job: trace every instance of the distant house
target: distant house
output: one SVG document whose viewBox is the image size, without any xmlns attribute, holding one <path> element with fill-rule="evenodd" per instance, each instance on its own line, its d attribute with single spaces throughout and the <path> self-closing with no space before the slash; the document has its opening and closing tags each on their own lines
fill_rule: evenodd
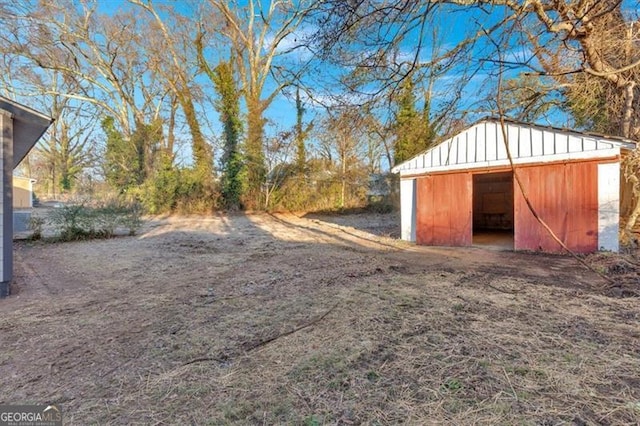
<svg viewBox="0 0 640 426">
<path fill-rule="evenodd" d="M 13 235 L 29 231 L 31 219 L 31 209 L 33 206 L 33 183 L 36 183 L 35 179 L 14 175 L 13 178 L 13 193 L 12 197 L 13 213 Z"/>
<path fill-rule="evenodd" d="M 50 118 L 31 109 L 0 96 L 0 126 L 2 130 L 0 134 L 0 181 L 2 188 L 2 196 L 0 200 L 2 224 L 0 228 L 0 298 L 9 295 L 11 282 L 13 277 L 13 203 L 12 199 L 13 187 L 13 170 L 22 160 L 45 132 L 53 120 Z"/>
<path fill-rule="evenodd" d="M 621 207 L 630 204 L 628 187 L 621 173 L 621 158 L 636 146 L 631 140 L 507 120 L 506 125 L 508 144 L 505 144 L 499 119 L 489 118 L 480 121 L 429 150 L 393 168 L 400 175 L 402 239 L 425 245 L 468 246 L 474 243 L 474 236 L 484 232 L 507 233 L 515 250 L 537 250 L 556 252 L 563 250 L 532 214 L 510 166 L 509 152 L 529 202 L 564 244 L 576 252 L 592 252 L 598 250 L 618 251 Z"/>
<path fill-rule="evenodd" d="M 368 203 L 376 203 L 393 204 L 397 202 L 398 190 L 397 191 L 398 183 L 397 175 L 390 173 L 374 173 L 369 175 L 368 189 L 367 193 Z"/>
<path fill-rule="evenodd" d="M 28 177 L 13 175 L 13 200 L 12 204 L 14 209 L 28 209 L 33 207 L 33 185 L 37 180 Z"/>
</svg>

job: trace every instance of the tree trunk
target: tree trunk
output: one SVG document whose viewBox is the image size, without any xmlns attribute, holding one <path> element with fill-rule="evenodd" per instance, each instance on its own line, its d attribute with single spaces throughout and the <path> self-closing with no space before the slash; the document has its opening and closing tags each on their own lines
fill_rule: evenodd
<svg viewBox="0 0 640 426">
<path fill-rule="evenodd" d="M 192 142 L 193 156 L 196 170 L 202 173 L 203 178 L 207 179 L 207 181 L 211 181 L 212 177 L 212 155 L 210 149 L 205 140 L 202 134 L 199 123 L 197 119 L 195 108 L 191 97 L 187 94 L 182 93 L 178 98 L 183 110 L 192 138 Z"/>
<path fill-rule="evenodd" d="M 167 135 L 166 155 L 173 161 L 173 153 L 175 141 L 175 133 L 174 135 L 175 127 L 175 119 L 177 108 L 177 100 L 173 97 L 171 104 L 171 109 L 168 126 Z"/>
<path fill-rule="evenodd" d="M 345 208 L 345 204 L 346 182 L 346 159 L 344 154 L 342 157 L 342 166 L 341 187 L 341 197 L 340 208 L 343 209 Z"/>
<path fill-rule="evenodd" d="M 640 191 L 634 190 L 635 203 L 631 213 L 629 216 L 624 229 L 625 233 L 625 238 L 631 242 L 633 238 L 633 234 L 637 220 L 640 218 Z M 635 184 L 634 189 L 639 185 Z"/>
<path fill-rule="evenodd" d="M 636 81 L 630 81 L 626 83 L 625 92 L 625 106 L 623 112 L 621 131 L 621 133 L 624 137 L 629 138 L 631 137 L 631 129 L 632 119 L 634 111 L 634 93 L 636 85 Z"/>
<path fill-rule="evenodd" d="M 266 175 L 263 147 L 264 129 L 265 120 L 262 115 L 263 114 L 262 107 L 259 100 L 250 100 L 247 105 L 247 138 L 245 150 L 247 165 L 247 199 L 245 204 L 251 208 L 255 208 L 261 205 L 260 200 L 260 196 Z"/>
</svg>

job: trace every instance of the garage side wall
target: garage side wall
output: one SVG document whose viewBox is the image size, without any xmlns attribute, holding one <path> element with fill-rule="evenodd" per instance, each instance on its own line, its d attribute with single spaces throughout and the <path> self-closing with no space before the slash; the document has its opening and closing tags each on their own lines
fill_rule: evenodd
<svg viewBox="0 0 640 426">
<path fill-rule="evenodd" d="M 544 165 L 521 168 L 517 171 L 527 196 L 538 214 L 554 232 L 571 250 L 581 253 L 592 252 L 598 250 L 599 212 L 598 187 L 598 166 L 596 162 L 579 162 L 562 164 Z M 541 250 L 549 252 L 561 252 L 562 248 L 548 233 L 531 212 L 527 206 L 525 199 L 516 183 L 514 187 L 514 208 L 515 218 L 514 249 L 519 250 Z"/>
<path fill-rule="evenodd" d="M 416 242 L 416 179 L 405 179 L 400 181 L 401 223 L 401 239 L 412 242 Z"/>
<path fill-rule="evenodd" d="M 472 192 L 473 186 L 471 173 L 453 173 L 455 174 L 431 175 L 417 178 L 416 183 L 416 243 L 422 245 L 459 246 L 470 246 L 472 242 Z"/>
<path fill-rule="evenodd" d="M 619 252 L 620 198 L 620 162 L 612 163 L 598 164 L 598 249 L 616 252 Z"/>
</svg>

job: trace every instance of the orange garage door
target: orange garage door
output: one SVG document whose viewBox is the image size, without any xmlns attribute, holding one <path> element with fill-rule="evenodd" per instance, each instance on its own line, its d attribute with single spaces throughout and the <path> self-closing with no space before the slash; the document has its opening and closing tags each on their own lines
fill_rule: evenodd
<svg viewBox="0 0 640 426">
<path fill-rule="evenodd" d="M 468 173 L 454 173 L 456 174 L 433 175 L 418 178 L 416 188 L 416 243 L 422 245 L 467 246 L 472 245 L 472 175 Z"/>
<path fill-rule="evenodd" d="M 597 162 L 583 162 L 518 168 L 518 174 L 531 203 L 538 214 L 570 249 L 577 252 L 592 252 L 598 249 L 598 201 Z M 528 208 L 518 185 L 514 184 L 515 239 L 514 244 L 515 250 L 541 250 L 551 252 L 558 252 L 563 250 L 539 223 Z"/>
</svg>

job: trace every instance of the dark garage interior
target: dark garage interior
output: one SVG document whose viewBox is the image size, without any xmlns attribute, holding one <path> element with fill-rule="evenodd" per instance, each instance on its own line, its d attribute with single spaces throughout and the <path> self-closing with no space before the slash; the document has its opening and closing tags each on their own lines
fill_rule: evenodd
<svg viewBox="0 0 640 426">
<path fill-rule="evenodd" d="M 494 173 L 474 174 L 473 179 L 473 244 L 491 246 L 502 248 L 513 249 L 514 225 L 513 172 L 503 172 L 501 173 Z"/>
</svg>

